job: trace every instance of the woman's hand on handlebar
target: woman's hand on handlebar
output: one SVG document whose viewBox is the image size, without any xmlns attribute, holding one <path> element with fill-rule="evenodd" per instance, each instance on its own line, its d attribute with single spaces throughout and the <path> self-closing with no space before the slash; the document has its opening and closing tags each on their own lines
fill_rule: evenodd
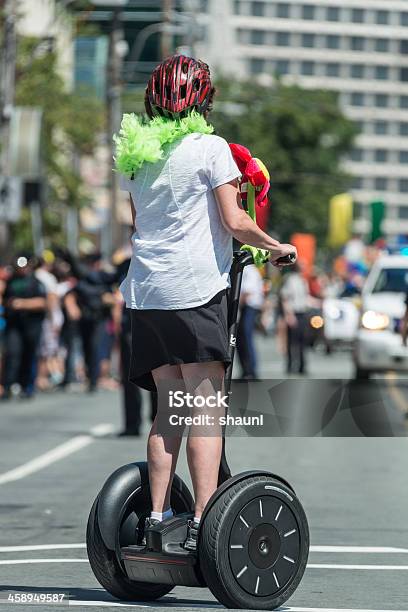
<svg viewBox="0 0 408 612">
<path fill-rule="evenodd" d="M 270 261 L 274 265 L 279 268 L 285 266 L 292 265 L 296 262 L 297 258 L 297 251 L 296 247 L 290 244 L 284 244 L 280 243 L 278 247 L 274 247 L 271 251 Z"/>
</svg>

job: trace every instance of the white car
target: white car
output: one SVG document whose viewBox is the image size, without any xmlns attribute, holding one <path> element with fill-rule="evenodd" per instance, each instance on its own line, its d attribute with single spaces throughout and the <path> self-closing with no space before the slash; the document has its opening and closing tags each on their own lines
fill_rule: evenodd
<svg viewBox="0 0 408 612">
<path fill-rule="evenodd" d="M 368 378 L 371 373 L 376 372 L 393 371 L 408 372 L 408 348 L 403 346 L 400 330 L 400 324 L 406 310 L 405 301 L 408 289 L 408 257 L 400 255 L 383 255 L 376 261 L 367 278 L 362 291 L 362 306 L 360 324 L 356 337 L 354 357 L 357 378 Z"/>
<path fill-rule="evenodd" d="M 357 333 L 359 322 L 359 309 L 358 305 L 360 298 L 359 297 L 351 297 L 325 298 L 322 307 L 324 322 L 324 335 L 326 342 L 329 346 L 338 345 L 351 345 L 354 341 Z"/>
</svg>

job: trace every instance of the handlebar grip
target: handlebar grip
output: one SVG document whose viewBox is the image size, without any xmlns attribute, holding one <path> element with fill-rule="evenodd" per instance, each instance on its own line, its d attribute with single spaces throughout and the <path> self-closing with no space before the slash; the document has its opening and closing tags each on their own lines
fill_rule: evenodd
<svg viewBox="0 0 408 612">
<path fill-rule="evenodd" d="M 293 253 L 291 253 L 287 255 L 279 258 L 280 259 L 277 259 L 275 263 L 280 264 L 291 264 L 295 262 L 296 260 L 296 255 Z"/>
</svg>

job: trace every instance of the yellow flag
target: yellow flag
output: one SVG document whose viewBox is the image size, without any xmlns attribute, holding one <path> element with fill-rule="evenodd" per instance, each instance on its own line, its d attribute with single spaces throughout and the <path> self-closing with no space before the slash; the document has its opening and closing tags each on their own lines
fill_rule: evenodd
<svg viewBox="0 0 408 612">
<path fill-rule="evenodd" d="M 331 198 L 329 208 L 329 230 L 328 241 L 330 246 L 334 247 L 338 247 L 343 245 L 350 239 L 351 235 L 353 208 L 353 201 L 351 195 L 346 193 L 339 194 Z"/>
</svg>

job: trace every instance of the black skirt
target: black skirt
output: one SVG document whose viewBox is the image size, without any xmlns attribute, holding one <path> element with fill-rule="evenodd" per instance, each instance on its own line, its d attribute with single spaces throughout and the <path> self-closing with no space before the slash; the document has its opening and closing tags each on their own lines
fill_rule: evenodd
<svg viewBox="0 0 408 612">
<path fill-rule="evenodd" d="M 217 294 L 206 304 L 191 308 L 172 310 L 148 309 L 131 309 L 132 347 L 131 363 L 129 375 L 130 381 L 147 390 L 155 391 L 156 387 L 152 376 L 151 370 L 167 364 L 172 365 L 203 362 L 220 361 L 227 367 L 231 360 L 228 353 L 227 297 L 225 289 Z"/>
</svg>

